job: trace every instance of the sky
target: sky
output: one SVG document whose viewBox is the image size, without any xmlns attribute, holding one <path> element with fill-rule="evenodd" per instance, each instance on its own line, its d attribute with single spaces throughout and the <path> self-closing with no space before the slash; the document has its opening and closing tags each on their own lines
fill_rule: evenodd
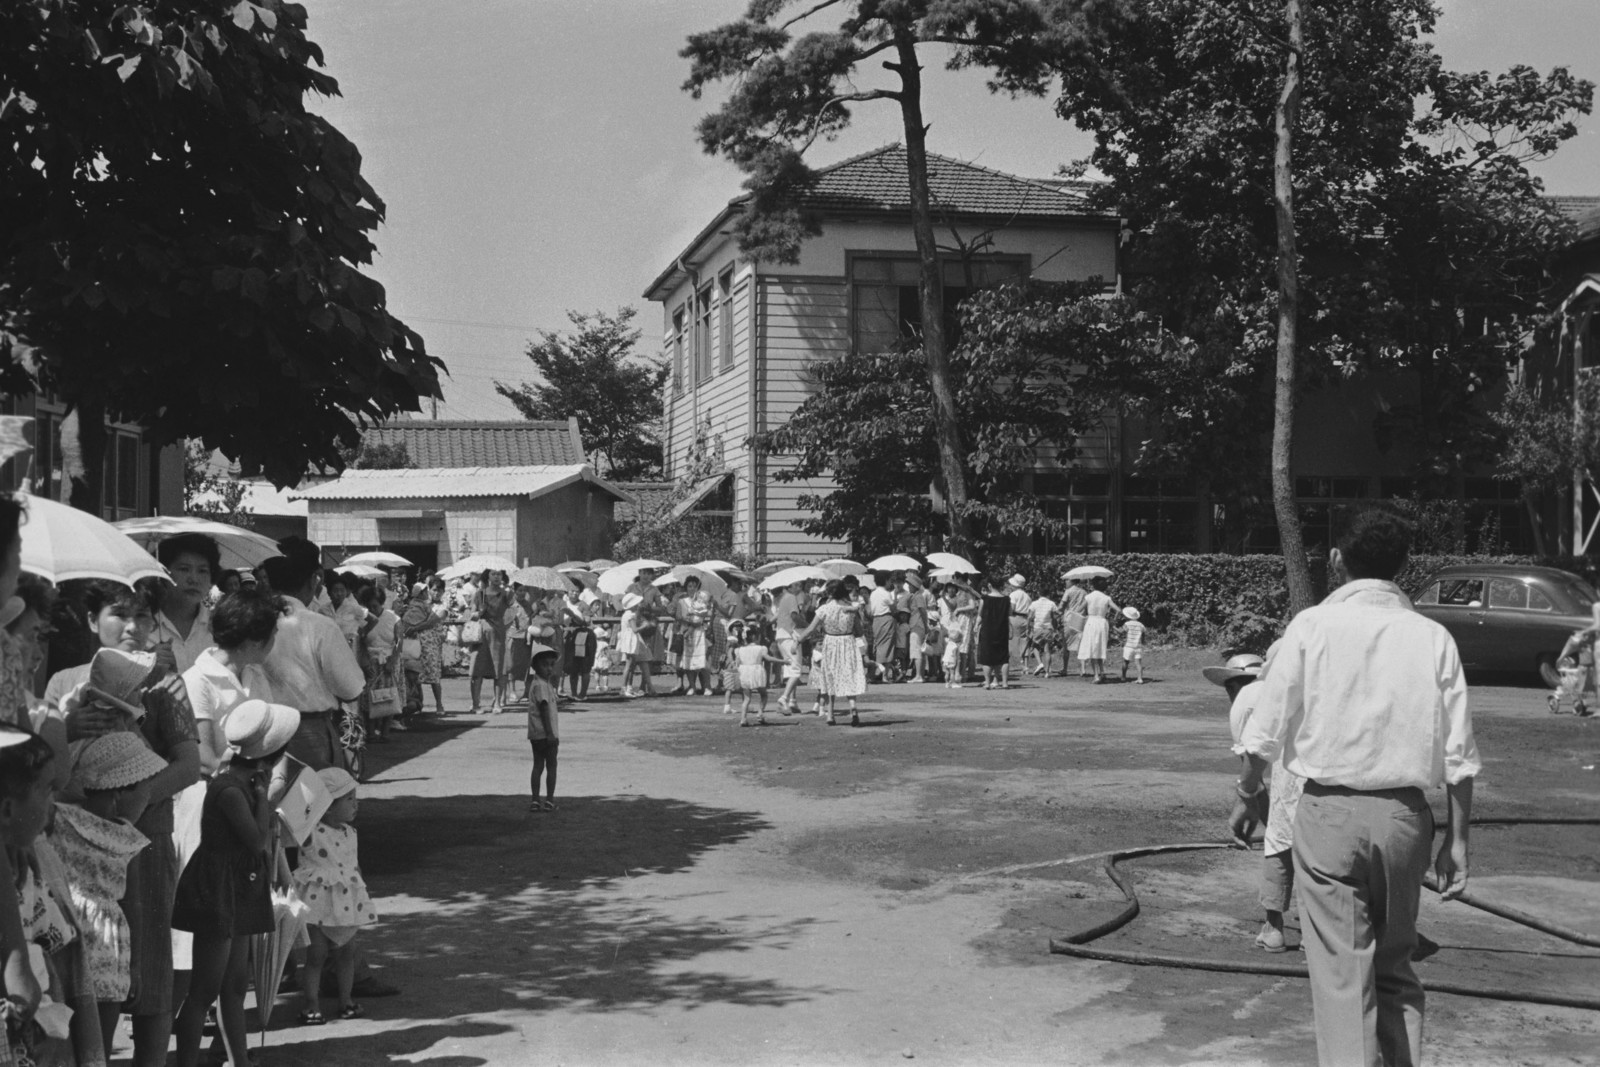
<svg viewBox="0 0 1600 1067">
<path fill-rule="evenodd" d="M 647 285 L 740 188 L 741 174 L 730 164 L 703 154 L 693 131 L 715 99 L 696 101 L 680 89 L 688 64 L 678 54 L 687 36 L 738 17 L 747 0 L 307 0 L 310 38 L 320 44 L 343 95 L 313 105 L 361 148 L 364 174 L 388 204 L 371 274 L 387 288 L 390 309 L 415 328 L 449 368 L 439 418 L 517 418 L 516 409 L 494 391 L 493 381 L 522 382 L 532 370 L 523 350 L 539 330 L 568 328 L 567 312 L 637 307 L 646 347 L 661 335 L 661 309 L 640 296 Z M 1021 175 L 1044 176 L 1090 152 L 1089 138 L 1055 115 L 1049 99 L 1012 99 L 987 92 L 980 72 L 945 72 L 930 63 L 925 78 L 930 150 Z M 1447 65 L 1460 70 L 1569 66 L 1578 75 L 1600 82 L 1600 5 L 1592 0 L 1445 0 L 1435 44 Z M 1591 114 L 1559 155 L 1535 168 L 1551 193 L 1600 194 L 1600 120 Z M 897 107 L 886 101 L 859 106 L 851 128 L 835 142 L 816 145 L 807 158 L 819 166 L 901 139 Z"/>
</svg>

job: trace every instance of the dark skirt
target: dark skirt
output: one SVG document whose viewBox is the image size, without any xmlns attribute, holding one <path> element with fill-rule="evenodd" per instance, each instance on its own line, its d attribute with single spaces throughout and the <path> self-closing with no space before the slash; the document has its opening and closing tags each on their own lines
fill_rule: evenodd
<svg viewBox="0 0 1600 1067">
<path fill-rule="evenodd" d="M 232 849 L 206 850 L 203 843 L 192 857 L 179 882 L 172 917 L 172 927 L 214 939 L 271 932 L 275 927 L 265 857 Z"/>
<path fill-rule="evenodd" d="M 979 665 L 996 667 L 1008 664 L 1010 657 L 1009 643 L 1010 599 L 1004 596 L 984 596 L 980 612 L 980 623 L 979 640 L 976 659 Z"/>
<path fill-rule="evenodd" d="M 173 964 L 171 946 L 171 919 L 177 881 L 178 861 L 171 831 L 149 833 L 150 843 L 133 857 L 129 865 L 125 894 L 121 902 L 130 929 L 131 973 L 130 995 L 124 1006 L 131 1015 L 152 1015 L 172 1012 Z"/>
</svg>

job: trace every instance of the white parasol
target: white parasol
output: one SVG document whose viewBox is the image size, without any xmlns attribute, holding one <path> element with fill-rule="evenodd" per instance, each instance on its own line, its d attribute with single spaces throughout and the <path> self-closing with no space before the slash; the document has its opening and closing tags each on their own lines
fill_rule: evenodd
<svg viewBox="0 0 1600 1067">
<path fill-rule="evenodd" d="M 188 533 L 202 534 L 212 539 L 220 550 L 222 568 L 230 570 L 252 569 L 267 559 L 282 555 L 274 540 L 261 534 L 232 525 L 189 516 L 154 516 L 125 519 L 113 524 L 117 529 L 153 554 L 159 542 L 171 536 Z M 213 580 L 220 580 L 221 575 L 215 575 Z"/>
<path fill-rule="evenodd" d="M 360 578 L 373 579 L 384 576 L 386 572 L 375 566 L 358 563 L 354 564 L 346 563 L 333 568 L 339 573 L 353 575 Z"/>
<path fill-rule="evenodd" d="M 781 571 L 802 565 L 798 561 L 788 560 L 778 560 L 769 562 L 755 569 L 750 573 L 759 578 L 766 578 Z"/>
<path fill-rule="evenodd" d="M 833 580 L 834 575 L 819 567 L 808 565 L 796 565 L 766 576 L 758 588 L 771 591 L 779 590 L 796 583 Z"/>
<path fill-rule="evenodd" d="M 740 568 L 729 562 L 716 559 L 707 559 L 691 565 L 710 572 L 737 572 Z"/>
<path fill-rule="evenodd" d="M 475 554 L 454 563 L 438 572 L 439 576 L 445 580 L 479 574 L 485 571 L 501 571 L 508 575 L 519 568 L 514 561 L 503 556 L 491 554 Z"/>
<path fill-rule="evenodd" d="M 963 557 L 952 553 L 942 552 L 934 552 L 927 555 L 927 559 L 932 566 L 959 574 L 979 574 L 979 569 Z"/>
<path fill-rule="evenodd" d="M 57 585 L 71 579 L 103 579 L 130 585 L 143 577 L 169 578 L 168 572 L 152 555 L 123 532 L 97 516 L 48 499 L 18 494 L 27 511 L 21 529 L 21 569 L 40 576 Z"/>
<path fill-rule="evenodd" d="M 400 568 L 409 568 L 413 566 L 412 561 L 405 557 L 395 553 L 377 550 L 355 554 L 347 558 L 344 563 L 370 566 Z"/>
<path fill-rule="evenodd" d="M 727 594 L 728 588 L 724 577 L 697 564 L 676 566 L 656 579 L 653 584 L 659 587 L 672 583 L 683 583 L 691 576 L 700 579 L 702 589 L 719 599 Z"/>
<path fill-rule="evenodd" d="M 614 565 L 600 574 L 598 585 L 601 592 L 614 596 L 622 596 L 638 577 L 642 570 L 665 571 L 671 568 L 671 564 L 659 560 L 637 559 L 625 563 Z"/>
<path fill-rule="evenodd" d="M 847 575 L 861 575 L 867 573 L 868 567 L 854 560 L 841 558 L 822 561 L 816 565 L 827 572 L 833 577 L 843 577 Z"/>
<path fill-rule="evenodd" d="M 1083 580 L 1095 578 L 1113 578 L 1113 572 L 1107 568 L 1095 565 L 1086 565 L 1073 568 L 1067 571 L 1063 576 L 1066 580 Z"/>
<path fill-rule="evenodd" d="M 616 561 L 603 558 L 598 558 L 588 562 L 588 568 L 597 572 L 612 569 L 619 565 Z"/>
<path fill-rule="evenodd" d="M 516 570 L 510 574 L 510 579 L 513 584 L 536 590 L 549 592 L 570 593 L 576 591 L 577 586 L 572 579 L 552 568 L 541 566 L 534 566 Z"/>
<path fill-rule="evenodd" d="M 866 565 L 868 569 L 875 572 L 912 571 L 920 572 L 922 565 L 912 557 L 902 554 L 889 554 L 873 560 Z"/>
</svg>

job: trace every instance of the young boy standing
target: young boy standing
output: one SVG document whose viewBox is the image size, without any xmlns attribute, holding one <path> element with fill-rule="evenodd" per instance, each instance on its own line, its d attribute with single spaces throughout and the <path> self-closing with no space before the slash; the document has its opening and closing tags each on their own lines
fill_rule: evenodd
<svg viewBox="0 0 1600 1067">
<path fill-rule="evenodd" d="M 1136 608 L 1128 607 L 1123 609 L 1124 621 L 1124 645 L 1122 653 L 1121 679 L 1127 681 L 1129 662 L 1134 663 L 1136 670 L 1135 684 L 1144 684 L 1142 657 L 1142 646 L 1145 627 L 1140 621 L 1140 613 Z"/>
<path fill-rule="evenodd" d="M 554 796 L 556 787 L 559 732 L 556 684 L 559 655 L 551 646 L 536 643 L 531 646 L 531 669 L 528 705 L 527 734 L 532 751 L 533 765 L 530 780 L 532 799 L 528 811 L 556 811 Z M 540 800 L 540 778 L 545 780 L 546 799 Z"/>
</svg>

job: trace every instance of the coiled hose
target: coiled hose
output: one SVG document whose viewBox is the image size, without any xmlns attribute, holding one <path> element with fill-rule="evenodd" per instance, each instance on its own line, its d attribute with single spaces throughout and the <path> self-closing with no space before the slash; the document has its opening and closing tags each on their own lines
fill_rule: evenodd
<svg viewBox="0 0 1600 1067">
<path fill-rule="evenodd" d="M 1089 943 L 1126 925 L 1140 913 L 1140 902 L 1132 879 L 1117 866 L 1123 860 L 1170 853 L 1236 848 L 1228 842 L 1191 842 L 1138 847 L 1114 852 L 1105 858 L 1104 871 L 1125 896 L 1126 906 L 1116 917 L 1049 943 L 1050 953 L 1080 958 L 1138 965 L 1281 977 L 1308 978 L 1306 965 L 1271 961 L 1241 962 L 1123 950 L 1088 947 Z M 1464 985 L 1452 982 L 1425 980 L 1422 985 L 1428 991 L 1488 999 L 1600 1011 L 1600 997 L 1531 992 Z M 1504 904 L 1465 891 L 1457 898 L 1460 902 L 1572 943 L 1600 948 L 1600 938 L 1553 923 Z M 1578 817 L 1520 818 L 1495 817 L 1472 820 L 1472 825 L 1600 825 L 1600 819 Z M 1430 890 L 1439 891 L 1430 871 L 1424 882 Z"/>
</svg>

